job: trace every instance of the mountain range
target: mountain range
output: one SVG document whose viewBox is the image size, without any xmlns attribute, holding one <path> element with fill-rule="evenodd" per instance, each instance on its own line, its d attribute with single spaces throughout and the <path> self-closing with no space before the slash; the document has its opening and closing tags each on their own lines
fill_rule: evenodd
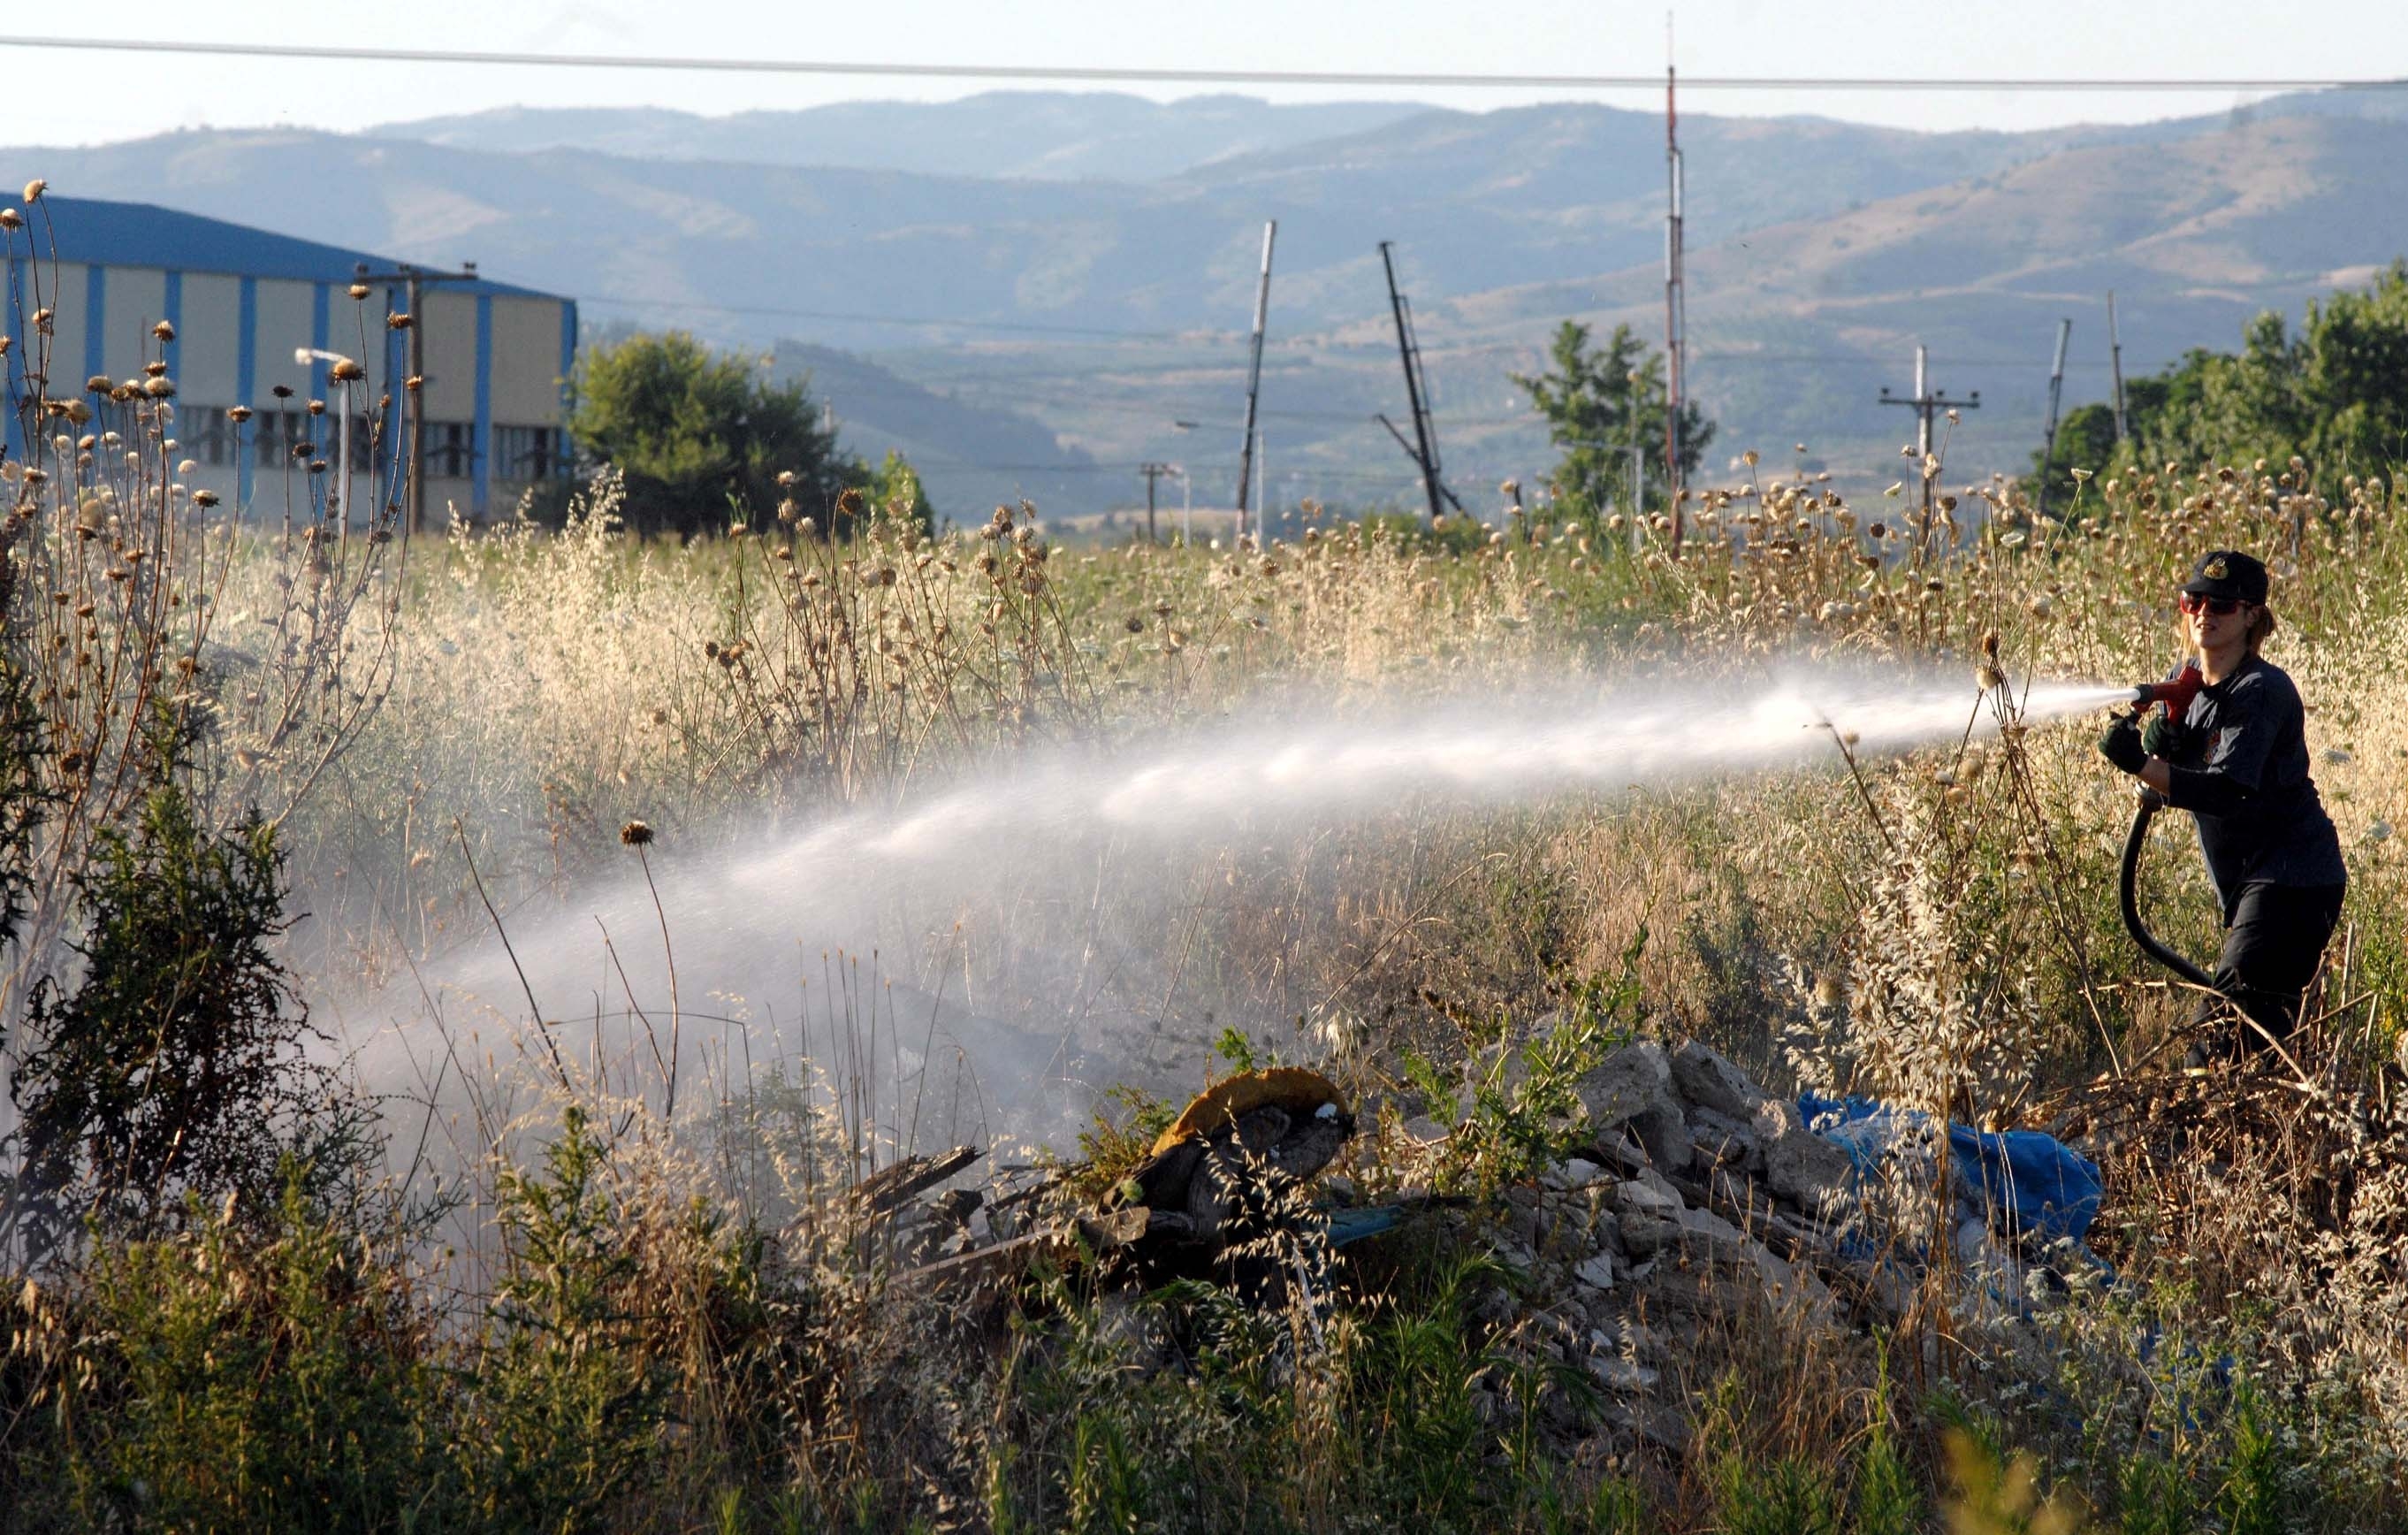
<svg viewBox="0 0 2408 1535">
<path fill-rule="evenodd" d="M 942 105 L 879 103 L 713 119 L 639 108 L 490 112 L 337 133 L 205 129 L 94 148 L 0 150 L 0 170 L 82 194 L 150 201 L 417 260 L 477 260 L 487 274 L 580 297 L 590 323 L 671 324 L 808 364 L 854 446 L 875 456 L 882 440 L 926 458 L 931 495 L 956 514 L 1016 493 L 1069 511 L 1131 501 L 1143 460 L 1190 461 L 1200 498 L 1225 499 L 1237 455 L 1249 318 L 1265 219 L 1279 221 L 1262 417 L 1275 495 L 1365 503 L 1410 495 L 1412 471 L 1373 413 L 1402 419 L 1403 393 L 1378 244 L 1391 239 L 1431 378 L 1443 454 L 1459 489 L 1545 468 L 1549 449 L 1509 374 L 1536 367 L 1561 319 L 1663 333 L 1664 124 L 1658 115 L 1577 104 L 1465 112 L 1377 103 L 1282 108 L 1228 95 L 1162 105 L 1106 93 L 999 93 Z M 1878 403 L 1883 383 L 1903 392 L 1918 340 L 1951 395 L 1984 392 L 1951 447 L 1952 472 L 2020 467 L 2036 441 L 2057 319 L 2074 320 L 2069 402 L 2107 392 L 2104 294 L 2115 291 L 2126 369 L 2150 369 L 2192 346 L 2231 347 L 2249 315 L 2300 305 L 2408 251 L 2408 92 L 2287 96 L 2249 109 L 2132 127 L 1929 135 L 1813 119 L 1684 118 L 1691 381 L 1731 450 L 1803 443 L 1856 481 L 1886 475 L 1909 422 Z"/>
</svg>

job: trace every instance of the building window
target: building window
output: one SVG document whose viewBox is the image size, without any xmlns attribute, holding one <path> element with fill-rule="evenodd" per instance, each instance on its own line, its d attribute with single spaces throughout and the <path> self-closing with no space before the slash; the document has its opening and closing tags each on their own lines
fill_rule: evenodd
<svg viewBox="0 0 2408 1535">
<path fill-rule="evenodd" d="M 183 452 L 204 466 L 222 468 L 235 463 L 237 456 L 236 432 L 225 407 L 186 407 L 178 413 Z"/>
<path fill-rule="evenodd" d="M 258 410 L 251 424 L 254 464 L 261 468 L 280 467 L 292 458 L 294 447 L 313 441 L 310 432 L 311 418 L 303 409 L 269 409 Z"/>
<path fill-rule="evenodd" d="M 534 481 L 567 478 L 571 469 L 563 430 L 553 426 L 499 426 L 494 427 L 494 465 L 496 477 L 510 481 Z"/>
<path fill-rule="evenodd" d="M 467 479 L 472 477 L 475 458 L 473 423 L 459 422 L 430 422 L 423 423 L 423 453 L 427 475 L 431 478 Z"/>
</svg>

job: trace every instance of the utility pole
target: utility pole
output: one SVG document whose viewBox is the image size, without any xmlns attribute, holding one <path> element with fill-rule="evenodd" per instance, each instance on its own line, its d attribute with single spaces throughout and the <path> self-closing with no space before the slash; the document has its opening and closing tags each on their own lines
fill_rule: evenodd
<svg viewBox="0 0 2408 1535">
<path fill-rule="evenodd" d="M 2040 483 L 2036 497 L 2036 513 L 2043 518 L 2046 514 L 2049 486 L 2054 466 L 2054 449 L 2057 435 L 2063 378 L 2071 322 L 2070 318 L 2061 319 L 2056 346 L 2050 382 Z"/>
<path fill-rule="evenodd" d="M 1910 407 L 1917 411 L 1916 471 L 1922 481 L 1921 520 L 1914 558 L 1918 566 L 1925 556 L 1933 519 L 1933 473 L 1929 469 L 1934 415 L 1941 410 L 1979 409 L 1981 396 L 1976 390 L 1966 399 L 1953 399 L 1933 391 L 1928 385 L 1928 349 L 1919 342 L 1915 349 L 1914 396 L 1898 397 L 1885 385 L 1880 392 L 1880 404 Z"/>
<path fill-rule="evenodd" d="M 1258 438 L 1255 463 L 1256 482 L 1255 538 L 1257 551 L 1265 551 L 1268 548 L 1268 519 L 1270 509 L 1268 483 L 1268 438 Z"/>
<path fill-rule="evenodd" d="M 1156 532 L 1156 481 L 1160 477 L 1178 472 L 1170 465 L 1149 461 L 1141 466 L 1140 471 L 1145 477 L 1147 489 L 1147 536 L 1149 543 L 1158 541 Z"/>
<path fill-rule="evenodd" d="M 2120 336 L 2117 326 L 2114 295 L 2112 290 L 2107 293 L 2107 318 L 2111 342 L 2111 367 L 2113 389 L 2114 438 L 2118 445 L 2123 443 L 2128 434 L 2125 394 L 2120 357 Z"/>
<path fill-rule="evenodd" d="M 1244 428 L 1237 495 L 1238 535 L 1241 537 L 1245 530 L 1249 483 L 1254 456 L 1258 397 L 1276 224 L 1276 221 L 1267 221 L 1264 230 L 1256 303 L 1254 310 L 1251 353 Z"/>
<path fill-rule="evenodd" d="M 1414 427 L 1414 439 L 1410 443 L 1383 414 L 1376 417 L 1397 438 L 1422 472 L 1429 512 L 1434 524 L 1443 513 L 1441 499 L 1461 509 L 1461 503 L 1442 482 L 1436 447 L 1434 423 L 1428 410 L 1426 380 L 1409 316 L 1409 308 L 1396 283 L 1391 242 L 1382 241 L 1380 245 Z"/>
<path fill-rule="evenodd" d="M 1684 162 L 1678 144 L 1674 67 L 1670 60 L 1671 21 L 1668 13 L 1667 126 L 1668 210 L 1666 240 L 1666 280 L 1668 408 L 1666 421 L 1666 483 L 1672 545 L 1677 552 L 1683 537 L 1681 412 L 1683 404 L 1685 326 L 1685 302 L 1684 270 Z"/>
<path fill-rule="evenodd" d="M 1641 508 L 1643 492 L 1643 450 L 1635 440 L 1628 446 L 1630 512 L 1630 551 L 1634 555 L 1643 552 L 1645 524 Z"/>
<path fill-rule="evenodd" d="M 403 527 L 404 546 L 424 519 L 425 452 L 422 395 L 424 378 L 423 294 L 425 287 L 451 282 L 474 282 L 480 280 L 476 263 L 464 263 L 457 272 L 430 269 L 401 262 L 391 272 L 372 273 L 364 263 L 355 265 L 354 281 L 375 284 L 403 283 L 406 291 L 408 342 L 408 372 L 403 390 L 408 404 L 406 507 Z"/>
</svg>

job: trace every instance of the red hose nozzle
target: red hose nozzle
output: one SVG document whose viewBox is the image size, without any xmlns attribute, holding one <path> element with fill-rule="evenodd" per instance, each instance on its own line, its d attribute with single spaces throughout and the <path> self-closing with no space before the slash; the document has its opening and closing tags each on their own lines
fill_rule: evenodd
<svg viewBox="0 0 2408 1535">
<path fill-rule="evenodd" d="M 2157 704 L 2165 704 L 2170 718 L 2179 720 L 2184 716 L 2192 701 L 2206 684 L 2196 660 L 2186 662 L 2177 677 L 2170 681 L 2139 685 L 2133 692 L 2132 702 L 2135 709 L 2143 711 Z"/>
</svg>

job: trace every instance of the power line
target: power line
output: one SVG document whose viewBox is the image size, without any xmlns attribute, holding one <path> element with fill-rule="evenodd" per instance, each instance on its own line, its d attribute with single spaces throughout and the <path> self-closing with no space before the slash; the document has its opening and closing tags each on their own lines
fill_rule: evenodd
<svg viewBox="0 0 2408 1535">
<path fill-rule="evenodd" d="M 1662 79 L 1652 75 L 1294 70 L 943 64 L 375 48 L 350 46 L 0 35 L 0 48 L 338 62 L 852 77 L 1115 83 L 1297 85 L 1490 89 L 1654 90 Z M 1689 77 L 1684 81 L 1692 90 L 1801 93 L 1842 91 L 2010 92 L 2147 92 L 2204 93 L 2404 89 L 2408 79 L 2344 78 L 2052 77 L 1833 77 L 1727 75 Z"/>
</svg>

